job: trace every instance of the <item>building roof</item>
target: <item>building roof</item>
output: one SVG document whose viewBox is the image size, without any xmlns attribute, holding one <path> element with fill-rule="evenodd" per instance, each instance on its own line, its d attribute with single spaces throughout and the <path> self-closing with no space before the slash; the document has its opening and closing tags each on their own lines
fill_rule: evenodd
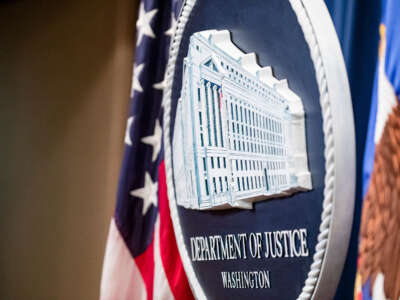
<svg viewBox="0 0 400 300">
<path fill-rule="evenodd" d="M 194 34 L 194 36 L 202 37 L 204 39 L 210 44 L 214 46 L 233 59 L 246 71 L 258 79 L 258 80 L 277 92 L 280 96 L 293 104 L 299 104 L 301 105 L 290 105 L 290 110 L 294 113 L 303 113 L 303 108 L 301 104 L 301 100 L 289 87 L 286 79 L 279 80 L 273 76 L 273 72 L 271 66 L 263 67 L 258 64 L 257 60 L 257 56 L 254 52 L 250 53 L 245 53 L 238 48 L 232 41 L 228 30 L 205 30 Z"/>
</svg>

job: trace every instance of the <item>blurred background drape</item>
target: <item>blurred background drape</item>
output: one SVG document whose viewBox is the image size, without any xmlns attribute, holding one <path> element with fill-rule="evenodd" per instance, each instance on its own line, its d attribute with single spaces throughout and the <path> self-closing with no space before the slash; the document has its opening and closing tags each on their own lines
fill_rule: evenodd
<svg viewBox="0 0 400 300">
<path fill-rule="evenodd" d="M 137 0 L 93 1 L 10 0 L 0 2 L 0 129 L 1 143 L 0 194 L 0 299 L 97 299 L 107 232 L 114 205 L 123 143 L 123 134 L 128 106 L 132 65 Z M 342 46 L 350 81 L 355 119 L 357 143 L 357 194 L 351 244 L 336 299 L 352 299 L 353 293 L 361 203 L 361 171 L 377 52 L 380 1 L 366 0 L 326 0 Z"/>
<path fill-rule="evenodd" d="M 358 239 L 362 199 L 362 169 L 366 138 L 367 132 L 371 98 L 377 58 L 379 35 L 379 26 L 381 14 L 381 1 L 371 0 L 365 0 L 361 1 L 353 0 L 325 0 L 335 26 L 341 45 L 347 68 L 352 97 L 356 133 L 357 173 L 356 199 L 352 232 L 349 250 L 345 265 L 335 299 L 340 300 L 353 298 L 353 293 L 357 259 Z"/>
<path fill-rule="evenodd" d="M 135 36 L 136 2 L 131 0 L 97 1 L 8 0 L 0 2 L 0 172 L 0 300 L 59 300 L 98 299 L 102 265 L 110 219 L 114 210 L 116 190 L 122 153 L 124 132 L 129 99 Z"/>
</svg>

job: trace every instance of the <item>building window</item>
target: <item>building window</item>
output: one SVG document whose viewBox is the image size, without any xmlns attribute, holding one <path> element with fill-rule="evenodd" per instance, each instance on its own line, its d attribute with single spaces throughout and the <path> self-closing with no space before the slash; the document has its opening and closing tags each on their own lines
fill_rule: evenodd
<svg viewBox="0 0 400 300">
<path fill-rule="evenodd" d="M 217 192 L 216 181 L 215 177 L 213 177 L 213 181 L 214 191 L 215 195 Z"/>
<path fill-rule="evenodd" d="M 217 112 L 215 107 L 215 103 L 217 100 L 216 98 L 215 100 L 214 94 L 215 93 L 211 92 L 211 96 L 212 114 L 213 115 L 212 118 L 214 126 L 213 127 L 214 132 L 215 146 L 218 146 L 217 125 Z M 213 89 L 213 87 L 210 88 Z"/>
<path fill-rule="evenodd" d="M 222 147 L 224 147 L 224 141 L 223 124 L 222 117 L 221 113 L 223 105 L 224 105 L 223 102 L 225 100 L 221 99 L 220 101 L 219 110 L 218 108 L 219 119 L 220 141 Z M 219 95 L 219 92 L 218 93 Z"/>
<path fill-rule="evenodd" d="M 219 170 L 220 168 L 220 157 L 217 157 L 217 166 Z"/>
<path fill-rule="evenodd" d="M 209 190 L 208 181 L 209 180 L 205 179 L 205 183 L 206 195 L 209 196 Z"/>
<path fill-rule="evenodd" d="M 211 167 L 214 168 L 214 159 L 215 158 L 211 157 Z"/>
<path fill-rule="evenodd" d="M 203 157 L 203 166 L 205 172 L 207 169 L 206 158 Z"/>
<path fill-rule="evenodd" d="M 202 124 L 202 113 L 203 112 L 199 111 L 199 122 L 201 126 Z"/>
<path fill-rule="evenodd" d="M 238 191 L 241 191 L 240 180 L 241 179 L 237 178 L 237 185 Z"/>
<path fill-rule="evenodd" d="M 238 117 L 238 108 L 237 104 L 235 104 L 236 118 L 236 120 L 240 119 Z"/>
<path fill-rule="evenodd" d="M 227 158 L 223 157 L 223 163 L 225 169 L 226 167 L 226 159 Z"/>
<path fill-rule="evenodd" d="M 200 136 L 201 142 L 201 146 L 204 147 L 204 140 L 203 133 L 201 133 Z"/>
<path fill-rule="evenodd" d="M 225 191 L 223 190 L 222 177 L 219 177 L 220 189 L 221 192 Z"/>
</svg>

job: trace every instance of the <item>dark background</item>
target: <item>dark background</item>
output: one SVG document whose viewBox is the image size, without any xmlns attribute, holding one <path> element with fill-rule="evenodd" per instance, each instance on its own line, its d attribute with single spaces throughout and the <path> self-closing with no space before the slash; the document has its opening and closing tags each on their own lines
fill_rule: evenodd
<svg viewBox="0 0 400 300">
<path fill-rule="evenodd" d="M 0 174 L 0 300 L 45 300 L 98 299 L 103 260 L 107 234 L 114 207 L 129 99 L 136 12 L 134 1 L 126 0 L 109 1 L 105 0 L 87 1 L 74 0 L 64 1 L 42 0 L 0 1 Z"/>
</svg>

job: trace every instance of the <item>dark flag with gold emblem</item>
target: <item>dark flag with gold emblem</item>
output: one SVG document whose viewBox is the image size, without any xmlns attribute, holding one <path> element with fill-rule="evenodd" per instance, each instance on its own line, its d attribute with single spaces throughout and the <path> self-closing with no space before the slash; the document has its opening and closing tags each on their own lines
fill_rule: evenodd
<svg viewBox="0 0 400 300">
<path fill-rule="evenodd" d="M 355 294 L 355 299 L 360 300 L 375 299 L 373 300 L 387 299 L 396 300 L 400 299 L 400 164 L 400 107 L 399 103 L 400 89 L 400 17 L 400 2 L 396 0 L 385 0 L 383 4 L 383 16 L 380 31 L 381 38 L 378 63 L 373 97 L 364 167 L 364 199 L 361 224 L 359 254 L 358 269 Z"/>
</svg>

